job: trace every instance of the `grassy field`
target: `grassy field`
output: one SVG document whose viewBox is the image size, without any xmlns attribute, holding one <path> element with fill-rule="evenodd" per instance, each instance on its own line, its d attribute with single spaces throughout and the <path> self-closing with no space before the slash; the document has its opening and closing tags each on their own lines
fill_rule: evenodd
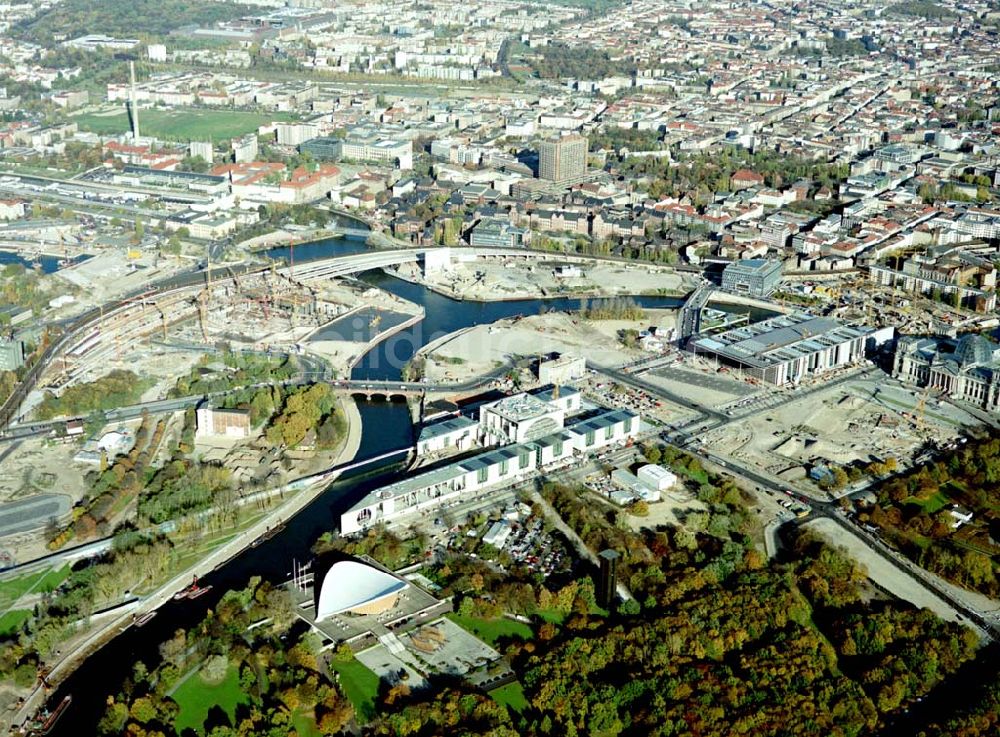
<svg viewBox="0 0 1000 737">
<path fill-rule="evenodd" d="M 914 497 L 910 497 L 904 501 L 907 504 L 913 504 L 922 508 L 925 513 L 932 515 L 946 507 L 950 504 L 950 499 L 942 490 L 938 490 L 929 497 L 925 499 Z"/>
<path fill-rule="evenodd" d="M 565 620 L 567 615 L 560 611 L 553 609 L 536 609 L 534 612 L 534 616 L 536 616 L 545 622 L 557 625 L 561 625 Z"/>
<path fill-rule="evenodd" d="M 68 565 L 58 569 L 50 569 L 0 582 L 0 607 L 8 606 L 28 592 L 51 592 L 61 584 L 68 576 L 70 571 Z"/>
<path fill-rule="evenodd" d="M 208 685 L 196 671 L 191 674 L 177 687 L 172 696 L 179 706 L 179 711 L 174 725 L 177 733 L 180 734 L 189 728 L 202 735 L 204 723 L 210 709 L 216 706 L 221 707 L 232 720 L 237 705 L 246 701 L 245 695 L 241 691 L 237 669 L 230 666 L 225 678 L 219 685 Z"/>
<path fill-rule="evenodd" d="M 291 721 L 292 725 L 298 737 L 322 737 L 322 733 L 319 730 L 313 717 L 303 713 L 298 709 L 292 714 Z"/>
<path fill-rule="evenodd" d="M 493 647 L 498 639 L 507 637 L 525 640 L 531 640 L 534 636 L 532 629 L 526 624 L 506 618 L 487 619 L 474 617 L 464 617 L 453 613 L 447 615 L 451 620 L 472 633 Z"/>
<path fill-rule="evenodd" d="M 32 612 L 27 610 L 13 610 L 5 613 L 0 617 L 0 636 L 6 637 L 18 631 L 23 623 L 31 617 Z"/>
<path fill-rule="evenodd" d="M 520 682 L 514 682 L 493 690 L 489 692 L 489 696 L 498 703 L 518 713 L 523 712 L 529 705 Z"/>
<path fill-rule="evenodd" d="M 273 121 L 294 119 L 292 115 L 279 112 L 257 113 L 180 108 L 171 110 L 141 109 L 139 115 L 141 133 L 162 139 L 180 141 L 201 140 L 222 141 L 256 131 L 259 126 Z M 80 129 L 102 135 L 112 135 L 126 132 L 129 128 L 129 121 L 125 111 L 108 115 L 91 113 L 75 116 L 71 120 L 77 123 Z"/>
<path fill-rule="evenodd" d="M 367 723 L 375 716 L 375 706 L 379 685 L 379 678 L 359 661 L 355 659 L 348 662 L 344 662 L 333 659 L 330 666 L 340 675 L 339 683 L 340 687 L 354 706 L 356 717 L 360 723 Z"/>
</svg>

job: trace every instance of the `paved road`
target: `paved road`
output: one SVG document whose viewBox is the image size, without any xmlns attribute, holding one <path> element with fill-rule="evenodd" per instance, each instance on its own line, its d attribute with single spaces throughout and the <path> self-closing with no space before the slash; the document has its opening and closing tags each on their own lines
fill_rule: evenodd
<svg viewBox="0 0 1000 737">
<path fill-rule="evenodd" d="M 762 489 L 786 494 L 797 499 L 811 509 L 811 517 L 825 517 L 833 520 L 846 531 L 855 536 L 890 563 L 903 575 L 913 578 L 916 582 L 938 596 L 981 628 L 993 639 L 1000 639 L 1000 624 L 965 602 L 960 600 L 935 577 L 899 555 L 889 550 L 879 538 L 846 519 L 837 504 L 809 498 L 785 483 L 747 467 L 732 459 L 724 458 L 708 449 L 696 447 L 690 435 L 681 445 L 675 442 L 682 433 L 671 433 L 668 443 L 735 476 L 748 480 Z M 789 524 L 797 524 L 801 520 L 795 519 Z"/>
<path fill-rule="evenodd" d="M 509 367 L 504 366 L 487 375 L 465 381 L 452 383 L 429 383 L 394 381 L 358 380 L 330 380 L 324 372 L 303 372 L 291 379 L 280 384 L 287 386 L 324 381 L 329 382 L 334 389 L 349 392 L 393 395 L 420 396 L 427 394 L 459 395 L 487 388 L 497 377 L 508 371 Z M 153 414 L 171 413 L 198 406 L 202 402 L 220 398 L 229 394 L 274 385 L 273 382 L 262 382 L 218 392 L 144 402 L 105 411 L 103 415 L 108 423 L 125 421 L 141 417 L 144 413 Z M 86 416 L 66 416 L 59 419 L 10 425 L 0 436 L 0 441 L 18 441 L 31 437 L 49 434 L 65 425 L 69 420 L 86 419 Z M 0 461 L 12 450 L 9 446 L 0 457 Z"/>
<path fill-rule="evenodd" d="M 615 381 L 640 390 L 696 412 L 702 420 L 709 418 L 723 424 L 727 419 L 726 415 L 712 408 L 698 402 L 690 398 L 651 384 L 637 376 L 626 373 L 620 370 L 604 366 L 587 361 L 587 367 Z"/>
<path fill-rule="evenodd" d="M 684 427 L 667 431 L 660 436 L 663 441 L 733 475 L 749 481 L 760 489 L 788 495 L 797 499 L 810 509 L 812 517 L 826 517 L 833 520 L 846 531 L 853 535 L 895 567 L 900 572 L 942 599 L 982 629 L 991 639 L 1000 639 L 1000 618 L 976 609 L 966 602 L 959 600 L 939 579 L 888 548 L 881 539 L 846 519 L 837 502 L 813 499 L 780 480 L 749 467 L 732 458 L 724 457 L 701 443 L 700 436 L 707 430 L 740 421 L 771 406 L 758 406 L 739 416 L 728 416 L 684 398 L 677 397 L 645 382 L 641 378 L 587 364 L 592 368 L 613 378 L 653 394 L 662 396 L 699 412 L 700 417 Z M 862 371 L 847 373 L 830 382 L 820 382 L 806 390 L 784 393 L 779 401 L 796 401 L 845 382 L 865 379 L 879 371 L 875 367 L 870 367 Z M 861 493 L 878 480 L 869 479 L 860 485 L 849 490 L 848 495 Z M 797 518 L 789 524 L 799 523 Z"/>
<path fill-rule="evenodd" d="M 531 499 L 541 507 L 545 517 L 555 528 L 559 530 L 575 549 L 578 556 L 589 561 L 595 566 L 599 568 L 600 564 L 596 553 L 589 548 L 575 531 L 567 525 L 558 513 L 536 489 L 531 489 Z M 625 602 L 634 598 L 624 583 L 619 581 L 616 591 Z"/>
<path fill-rule="evenodd" d="M 708 302 L 715 289 L 713 284 L 702 284 L 688 298 L 682 307 L 677 321 L 679 328 L 679 339 L 681 343 L 699 332 L 701 311 Z"/>
</svg>

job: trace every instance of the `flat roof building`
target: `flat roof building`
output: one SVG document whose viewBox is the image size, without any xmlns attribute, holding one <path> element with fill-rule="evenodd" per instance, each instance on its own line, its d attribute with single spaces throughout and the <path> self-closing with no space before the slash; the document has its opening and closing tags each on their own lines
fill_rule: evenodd
<svg viewBox="0 0 1000 737">
<path fill-rule="evenodd" d="M 239 438 L 249 437 L 251 428 L 249 410 L 237 409 L 213 409 L 209 407 L 199 407 L 196 412 L 196 437 L 220 436 Z"/>
<path fill-rule="evenodd" d="M 418 456 L 450 449 L 461 451 L 468 450 L 476 440 L 479 424 L 475 419 L 460 415 L 442 421 L 427 425 L 421 429 L 417 440 L 416 451 Z"/>
<path fill-rule="evenodd" d="M 542 141 L 539 146 L 539 178 L 558 183 L 569 182 L 581 179 L 585 176 L 588 142 L 586 137 L 579 135 L 569 135 L 549 140 Z"/>
<path fill-rule="evenodd" d="M 865 356 L 867 339 L 876 332 L 866 327 L 848 325 L 832 318 L 814 316 L 804 313 L 795 313 L 771 318 L 754 324 L 735 328 L 718 334 L 696 338 L 691 343 L 692 350 L 697 354 L 712 356 L 752 377 L 779 386 L 790 382 L 796 383 L 808 375 L 817 374 L 861 361 Z"/>
<path fill-rule="evenodd" d="M 406 478 L 370 493 L 341 516 L 341 534 L 348 535 L 380 523 L 390 523 L 408 514 L 441 507 L 484 490 L 523 480 L 540 469 L 570 460 L 637 436 L 640 430 L 640 416 L 626 410 L 604 411 L 563 428 L 562 409 L 554 411 L 538 399 L 540 406 L 529 400 L 525 402 L 504 403 L 501 410 L 487 415 L 512 423 L 505 438 L 516 437 L 521 431 L 528 440 L 502 446 L 467 459 Z"/>
<path fill-rule="evenodd" d="M 359 126 L 348 131 L 345 137 L 319 137 L 299 142 L 299 150 L 321 160 L 343 160 L 370 161 L 392 165 L 402 170 L 413 169 L 413 145 L 411 140 L 400 138 L 391 138 L 372 128 Z"/>
<path fill-rule="evenodd" d="M 544 384 L 563 384 L 583 377 L 586 373 L 586 360 L 583 356 L 561 355 L 556 358 L 540 361 L 537 374 L 539 381 Z"/>
<path fill-rule="evenodd" d="M 722 288 L 727 291 L 759 298 L 766 297 L 776 290 L 782 279 L 782 262 L 777 260 L 755 259 L 747 259 L 728 264 L 723 271 L 722 280 Z"/>
<path fill-rule="evenodd" d="M 24 342 L 16 338 L 11 339 L 5 338 L 0 338 L 0 370 L 9 371 L 15 371 L 24 364 Z"/>
<path fill-rule="evenodd" d="M 469 240 L 471 247 L 522 247 L 530 243 L 530 231 L 524 228 L 520 228 L 513 225 L 508 220 L 497 218 L 483 218 L 473 227 Z"/>
</svg>

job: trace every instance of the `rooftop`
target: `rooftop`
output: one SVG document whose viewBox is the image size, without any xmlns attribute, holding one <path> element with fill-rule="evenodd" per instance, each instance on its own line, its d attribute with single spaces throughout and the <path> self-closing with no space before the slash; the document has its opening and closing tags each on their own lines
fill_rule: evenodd
<svg viewBox="0 0 1000 737">
<path fill-rule="evenodd" d="M 519 422 L 548 414 L 555 411 L 553 407 L 541 399 L 529 394 L 517 394 L 499 400 L 483 407 L 489 411 L 513 422 Z"/>
<path fill-rule="evenodd" d="M 719 354 L 744 364 L 761 367 L 802 357 L 865 335 L 869 332 L 865 327 L 847 325 L 831 318 L 817 317 L 804 313 L 795 313 L 774 317 L 751 325 L 735 328 L 713 336 L 699 338 L 694 343 L 696 349 Z"/>
</svg>

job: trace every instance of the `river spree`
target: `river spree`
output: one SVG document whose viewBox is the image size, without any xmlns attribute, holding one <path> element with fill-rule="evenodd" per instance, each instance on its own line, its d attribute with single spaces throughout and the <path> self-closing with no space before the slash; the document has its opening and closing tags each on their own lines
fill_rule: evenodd
<svg viewBox="0 0 1000 737">
<path fill-rule="evenodd" d="M 141 660 L 152 670 L 159 661 L 158 646 L 179 628 L 188 628 L 201 620 L 227 590 L 241 588 L 255 575 L 278 582 L 289 579 L 293 560 L 308 561 L 312 543 L 323 533 L 334 529 L 341 513 L 371 490 L 396 479 L 401 468 L 397 465 L 352 472 L 334 482 L 288 523 L 283 531 L 260 546 L 247 549 L 202 579 L 214 589 L 207 595 L 193 601 L 169 602 L 159 608 L 157 616 L 140 629 L 131 627 L 86 660 L 52 697 L 55 703 L 66 693 L 74 694 L 70 708 L 52 733 L 66 736 L 90 733 L 104 712 L 106 699 L 131 673 L 134 663 Z M 542 310 L 576 310 L 579 299 L 540 299 L 484 303 L 454 300 L 412 283 L 378 272 L 363 273 L 362 280 L 424 307 L 425 320 L 377 345 L 355 367 L 352 378 L 397 379 L 402 365 L 421 347 L 437 337 L 460 329 L 518 315 L 536 314 Z M 361 444 L 356 460 L 374 457 L 395 449 L 410 447 L 415 442 L 407 404 L 358 401 L 362 424 Z M 295 247 L 295 263 L 359 252 L 365 248 L 362 240 L 347 238 L 320 241 Z M 646 308 L 677 308 L 682 300 L 666 297 L 636 297 L 636 301 Z M 287 246 L 267 251 L 274 258 L 287 258 Z"/>
</svg>

